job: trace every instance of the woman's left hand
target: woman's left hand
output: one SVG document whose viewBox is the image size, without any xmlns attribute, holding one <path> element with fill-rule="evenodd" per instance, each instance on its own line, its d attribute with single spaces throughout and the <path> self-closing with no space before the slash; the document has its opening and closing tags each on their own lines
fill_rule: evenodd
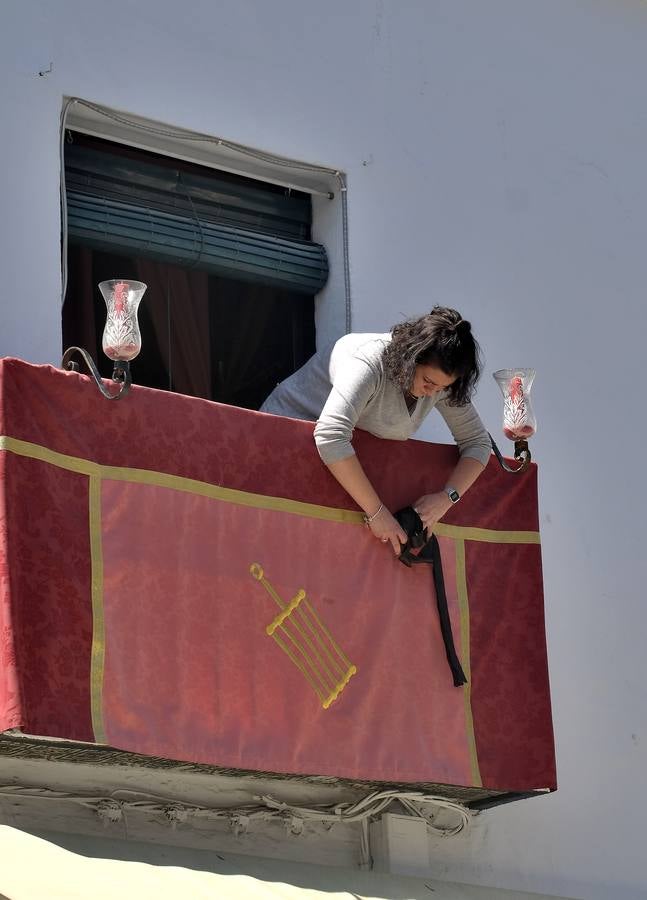
<svg viewBox="0 0 647 900">
<path fill-rule="evenodd" d="M 429 535 L 432 532 L 435 525 L 450 508 L 452 503 L 447 494 L 443 491 L 440 492 L 424 495 L 417 500 L 413 505 L 413 507 L 420 517 Z"/>
</svg>

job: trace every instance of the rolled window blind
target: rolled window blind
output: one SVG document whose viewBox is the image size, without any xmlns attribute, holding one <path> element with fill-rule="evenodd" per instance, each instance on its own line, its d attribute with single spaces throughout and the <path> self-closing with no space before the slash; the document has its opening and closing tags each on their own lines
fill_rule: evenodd
<svg viewBox="0 0 647 900">
<path fill-rule="evenodd" d="M 325 248 L 309 240 L 310 198 L 241 185 L 231 180 L 206 177 L 73 145 L 66 149 L 66 179 L 68 240 L 98 249 L 141 256 L 180 265 L 202 269 L 225 277 L 269 285 L 303 293 L 315 293 L 325 285 L 328 275 L 328 263 Z"/>
</svg>

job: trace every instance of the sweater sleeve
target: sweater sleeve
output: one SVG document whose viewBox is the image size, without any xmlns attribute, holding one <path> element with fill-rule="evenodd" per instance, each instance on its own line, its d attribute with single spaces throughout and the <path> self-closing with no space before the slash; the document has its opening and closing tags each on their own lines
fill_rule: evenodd
<svg viewBox="0 0 647 900">
<path fill-rule="evenodd" d="M 483 466 L 487 465 L 492 449 L 490 438 L 476 410 L 471 402 L 461 407 L 449 406 L 446 400 L 442 399 L 436 404 L 436 408 L 440 413 L 448 426 L 459 449 L 461 457 L 477 459 Z"/>
<path fill-rule="evenodd" d="M 348 358 L 335 374 L 331 390 L 316 424 L 314 432 L 314 438 L 320 456 L 324 463 L 329 464 L 356 454 L 351 443 L 354 428 L 363 411 L 379 389 L 380 373 L 366 361 L 355 357 Z"/>
</svg>

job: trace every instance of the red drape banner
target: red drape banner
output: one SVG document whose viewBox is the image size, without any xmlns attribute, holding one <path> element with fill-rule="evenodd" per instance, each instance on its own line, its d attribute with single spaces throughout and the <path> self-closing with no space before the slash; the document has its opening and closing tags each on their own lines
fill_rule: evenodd
<svg viewBox="0 0 647 900">
<path fill-rule="evenodd" d="M 0 731 L 18 727 L 29 733 L 98 742 L 138 753 L 234 768 L 390 782 L 431 782 L 509 792 L 556 788 L 545 640 L 535 466 L 519 478 L 504 474 L 493 459 L 482 477 L 438 527 L 449 610 L 457 652 L 469 683 L 454 688 L 441 638 L 432 573 L 425 565 L 407 569 L 363 527 L 360 513 L 317 458 L 310 424 L 138 387 L 123 401 L 107 403 L 85 376 L 5 359 L 0 365 Z M 358 432 L 354 441 L 367 471 L 390 509 L 409 505 L 419 494 L 441 488 L 456 458 L 456 448 L 416 441 L 389 442 Z"/>
</svg>

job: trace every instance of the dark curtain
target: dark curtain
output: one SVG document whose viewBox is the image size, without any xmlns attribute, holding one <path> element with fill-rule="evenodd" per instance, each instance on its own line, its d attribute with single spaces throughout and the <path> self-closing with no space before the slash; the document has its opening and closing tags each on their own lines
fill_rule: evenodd
<svg viewBox="0 0 647 900">
<path fill-rule="evenodd" d="M 211 399 L 211 368 L 210 361 L 208 275 L 201 271 L 184 269 L 144 259 L 137 259 L 137 278 L 147 284 L 148 288 L 143 301 L 147 304 L 165 368 L 169 375 L 169 388 L 177 392 L 207 399 Z"/>
<path fill-rule="evenodd" d="M 80 346 L 88 350 L 96 360 L 97 356 L 97 329 L 93 296 L 95 289 L 93 267 L 93 251 L 86 247 L 69 247 L 68 282 L 66 297 L 63 309 L 63 351 L 70 345 Z"/>
<path fill-rule="evenodd" d="M 214 400 L 248 408 L 258 408 L 277 383 L 300 367 L 313 354 L 315 347 L 314 306 L 312 297 L 262 285 L 258 285 L 212 276 L 210 280 L 210 303 Z"/>
<path fill-rule="evenodd" d="M 133 363 L 133 378 L 136 383 L 210 399 L 211 389 L 208 277 L 204 272 L 190 270 L 142 259 L 131 259 L 95 251 L 84 246 L 71 246 L 69 254 L 69 282 L 63 313 L 64 346 L 76 345 L 86 348 L 94 357 L 102 374 L 109 377 L 113 365 L 102 355 L 101 338 L 105 320 L 105 306 L 97 286 L 100 281 L 114 277 L 134 277 L 148 285 L 139 309 L 139 319 L 142 336 L 142 351 Z"/>
<path fill-rule="evenodd" d="M 314 304 L 311 296 L 239 281 L 140 258 L 131 258 L 70 244 L 68 289 L 63 311 L 63 348 L 73 345 L 84 347 L 92 354 L 102 375 L 110 377 L 113 365 L 102 353 L 101 341 L 105 320 L 105 304 L 98 289 L 98 282 L 115 277 L 133 277 L 148 285 L 139 309 L 139 320 L 142 337 L 142 351 L 132 364 L 133 380 L 137 384 L 257 409 L 276 384 L 303 364 L 315 350 Z"/>
</svg>

